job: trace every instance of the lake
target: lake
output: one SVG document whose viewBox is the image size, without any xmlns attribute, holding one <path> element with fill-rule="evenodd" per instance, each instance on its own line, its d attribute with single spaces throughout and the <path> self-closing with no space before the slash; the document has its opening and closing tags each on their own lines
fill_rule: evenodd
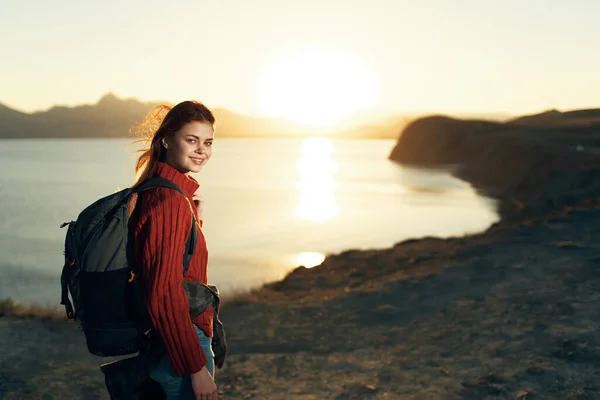
<svg viewBox="0 0 600 400">
<path fill-rule="evenodd" d="M 495 202 L 476 194 L 469 184 L 453 177 L 447 172 L 402 167 L 386 159 L 396 141 L 392 140 L 349 140 L 318 138 L 296 139 L 220 139 L 217 135 L 211 160 L 201 173 L 193 175 L 200 183 L 205 198 L 204 229 L 209 249 L 209 278 L 224 294 L 236 290 L 243 290 L 281 278 L 297 265 L 316 266 L 326 254 L 352 249 L 384 248 L 406 239 L 427 236 L 449 237 L 482 231 L 498 220 Z M 58 228 L 62 222 L 74 220 L 82 209 L 97 199 L 133 183 L 135 160 L 130 139 L 37 139 L 33 140 L 0 140 L 0 202 L 2 217 L 0 224 L 0 298 L 10 297 L 20 302 L 56 306 L 60 300 L 59 278 L 63 262 L 63 243 L 66 230 Z"/>
</svg>

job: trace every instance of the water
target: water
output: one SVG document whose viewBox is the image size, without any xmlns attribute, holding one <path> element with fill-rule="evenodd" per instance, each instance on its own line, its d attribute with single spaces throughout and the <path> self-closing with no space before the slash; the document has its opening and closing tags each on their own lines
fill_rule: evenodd
<svg viewBox="0 0 600 400">
<path fill-rule="evenodd" d="M 296 265 L 315 266 L 326 254 L 351 249 L 385 248 L 405 239 L 427 236 L 447 237 L 482 231 L 498 219 L 493 202 L 476 194 L 469 185 L 442 171 L 428 171 L 398 166 L 386 159 L 394 144 L 394 140 L 333 140 L 312 138 L 308 139 L 216 139 L 212 161 L 195 177 L 201 184 L 205 200 L 204 229 L 209 248 L 209 279 L 225 293 L 232 290 L 242 290 L 281 278 Z M 58 227 L 62 222 L 75 219 L 79 211 L 96 199 L 132 183 L 135 160 L 129 139 L 54 139 L 50 140 L 0 140 L 0 207 L 3 219 L 0 223 L 0 298 L 11 297 L 22 302 L 56 306 L 60 297 L 59 278 L 63 260 L 62 252 L 65 230 Z"/>
</svg>

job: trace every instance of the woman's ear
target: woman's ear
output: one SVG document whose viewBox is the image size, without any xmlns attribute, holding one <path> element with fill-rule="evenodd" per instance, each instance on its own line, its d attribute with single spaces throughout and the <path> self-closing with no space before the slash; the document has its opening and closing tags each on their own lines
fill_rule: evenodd
<svg viewBox="0 0 600 400">
<path fill-rule="evenodd" d="M 167 138 L 163 138 L 161 139 L 162 145 L 165 149 L 168 149 L 168 145 L 166 139 Z"/>
</svg>

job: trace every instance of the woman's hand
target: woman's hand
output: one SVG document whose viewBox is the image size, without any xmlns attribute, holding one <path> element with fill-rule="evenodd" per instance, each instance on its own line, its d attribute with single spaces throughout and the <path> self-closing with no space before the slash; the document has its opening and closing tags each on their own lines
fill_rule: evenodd
<svg viewBox="0 0 600 400">
<path fill-rule="evenodd" d="M 195 396 L 196 400 L 217 400 L 217 387 L 211 375 L 205 366 L 200 371 L 196 373 L 191 375 L 191 382 L 192 386 Z"/>
<path fill-rule="evenodd" d="M 203 211 L 204 199 L 201 193 L 200 189 L 199 187 L 193 195 L 193 200 L 197 210 L 198 214 L 198 218 L 203 221 Z"/>
</svg>

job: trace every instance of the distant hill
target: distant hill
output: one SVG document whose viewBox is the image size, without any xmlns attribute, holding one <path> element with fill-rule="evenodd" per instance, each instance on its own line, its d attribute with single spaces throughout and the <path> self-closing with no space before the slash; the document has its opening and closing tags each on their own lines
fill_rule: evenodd
<svg viewBox="0 0 600 400">
<path fill-rule="evenodd" d="M 589 126 L 600 123 L 600 109 L 585 109 L 562 112 L 554 109 L 545 112 L 533 115 L 519 117 L 511 120 L 509 122 L 516 125 L 539 126 Z"/>
<path fill-rule="evenodd" d="M 97 104 L 72 107 L 56 106 L 46 111 L 28 114 L 19 112 L 2 105 L 0 109 L 0 137 L 5 138 L 64 138 L 87 137 L 115 137 L 128 136 L 130 127 L 142 121 L 147 112 L 159 103 L 143 103 L 132 99 L 122 100 L 111 94 L 108 94 L 101 98 Z"/>
<path fill-rule="evenodd" d="M 44 112 L 22 113 L 0 103 L 0 138 L 73 138 L 130 137 L 129 128 L 140 123 L 148 112 L 160 103 L 156 102 L 141 102 L 135 99 L 121 99 L 112 94 L 106 94 L 95 105 L 81 105 L 73 107 L 56 106 Z M 351 116 L 350 123 L 340 124 L 341 128 L 327 130 L 297 123 L 286 119 L 243 115 L 217 108 L 212 110 L 217 120 L 217 134 L 221 137 L 283 137 L 325 135 L 335 137 L 358 138 L 397 138 L 397 133 L 409 120 L 391 114 L 374 122 L 363 115 Z"/>
<path fill-rule="evenodd" d="M 484 149 L 494 149 L 492 144 L 511 141 L 520 143 L 525 142 L 538 147 L 556 147 L 560 149 L 570 149 L 581 144 L 588 148 L 600 148 L 600 109 L 587 109 L 561 112 L 556 110 L 552 110 L 532 115 L 521 116 L 503 122 L 479 119 L 461 119 L 440 115 L 434 115 L 416 119 L 405 126 L 401 132 L 397 143 L 390 155 L 390 159 L 406 164 L 429 165 L 459 164 L 480 155 Z"/>
<path fill-rule="evenodd" d="M 585 201 L 600 201 L 600 114 L 600 108 L 562 112 L 555 110 L 515 118 L 506 122 L 479 120 L 463 120 L 442 116 L 433 116 L 417 119 L 405 127 L 389 157 L 397 163 L 431 167 L 451 165 L 455 175 L 468 181 L 479 190 L 489 196 L 501 200 L 499 211 L 504 218 L 539 214 L 566 206 L 573 206 Z"/>
</svg>

